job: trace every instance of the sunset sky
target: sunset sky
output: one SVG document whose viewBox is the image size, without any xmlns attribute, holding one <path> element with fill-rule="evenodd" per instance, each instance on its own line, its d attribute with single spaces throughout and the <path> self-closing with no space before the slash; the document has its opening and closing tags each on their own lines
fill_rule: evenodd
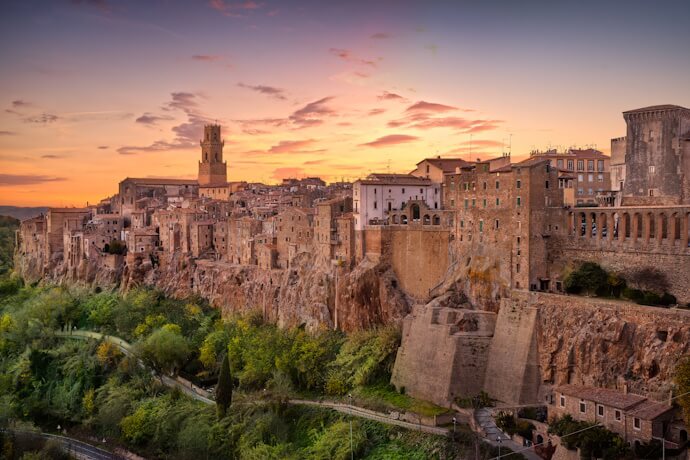
<svg viewBox="0 0 690 460">
<path fill-rule="evenodd" d="M 690 107 L 690 1 L 575 1 L 571 2 L 473 1 L 222 1 L 25 0 L 1 3 L 0 18 L 0 204 L 27 206 L 80 206 L 116 193 L 118 181 L 126 177 L 196 177 L 202 124 L 216 121 L 222 125 L 229 180 L 276 182 L 282 178 L 318 175 L 328 181 L 358 178 L 372 171 L 409 172 L 420 159 L 436 155 L 472 158 L 500 155 L 511 137 L 513 157 L 523 157 L 536 148 L 594 145 L 608 153 L 610 138 L 626 134 L 621 111 L 666 103 Z"/>
</svg>

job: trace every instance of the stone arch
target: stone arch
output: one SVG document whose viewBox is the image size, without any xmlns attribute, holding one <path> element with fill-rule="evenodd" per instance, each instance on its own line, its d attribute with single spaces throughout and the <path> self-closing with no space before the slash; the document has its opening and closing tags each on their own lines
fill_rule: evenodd
<svg viewBox="0 0 690 460">
<path fill-rule="evenodd" d="M 607 214 L 602 212 L 599 216 L 599 231 L 598 236 L 600 239 L 604 239 L 608 237 L 608 218 Z"/>
<path fill-rule="evenodd" d="M 433 225 L 439 225 L 441 224 L 441 220 L 440 216 L 436 215 L 434 215 L 433 218 Z"/>
<path fill-rule="evenodd" d="M 399 224 L 399 216 L 396 214 L 394 214 L 392 218 L 393 222 L 393 224 Z"/>
<path fill-rule="evenodd" d="M 619 237 L 619 232 L 620 218 L 619 214 L 617 212 L 613 214 L 612 219 L 613 219 L 612 224 L 613 238 L 617 240 L 621 237 Z"/>
<path fill-rule="evenodd" d="M 580 236 L 585 236 L 587 233 L 587 223 L 586 216 L 584 212 L 580 212 L 579 215 L 580 230 L 579 231 Z"/>
<path fill-rule="evenodd" d="M 674 213 L 671 217 L 670 228 L 671 235 L 670 239 L 673 241 L 681 239 L 681 220 L 678 213 Z"/>
<path fill-rule="evenodd" d="M 427 214 L 426 213 L 423 217 L 423 225 L 430 225 L 431 221 L 430 216 Z"/>
<path fill-rule="evenodd" d="M 636 212 L 634 215 L 634 220 L 633 224 L 636 226 L 636 230 L 633 238 L 638 239 L 642 238 L 643 234 L 643 221 L 642 214 Z"/>
<path fill-rule="evenodd" d="M 625 229 L 624 231 L 623 238 L 629 238 L 631 237 L 632 227 L 632 220 L 630 214 L 626 212 L 623 217 L 624 217 L 623 221 Z"/>
<path fill-rule="evenodd" d="M 589 216 L 591 220 L 588 237 L 596 237 L 599 233 L 598 225 L 597 220 L 597 216 L 595 212 L 591 212 Z"/>
<path fill-rule="evenodd" d="M 661 212 L 659 215 L 660 226 L 659 224 L 660 239 L 670 239 L 669 236 L 669 231 L 668 218 L 665 213 Z"/>
<path fill-rule="evenodd" d="M 569 233 L 571 235 L 575 235 L 576 233 L 575 215 L 572 211 L 568 213 L 568 217 Z"/>
<path fill-rule="evenodd" d="M 418 204 L 414 204 L 411 206 L 411 210 L 412 220 L 415 221 L 419 221 L 420 219 L 420 208 Z"/>
<path fill-rule="evenodd" d="M 656 232 L 658 230 L 656 225 L 656 221 L 655 217 L 653 213 L 649 212 L 648 214 L 647 212 L 647 222 L 648 227 L 647 238 L 651 239 L 655 238 Z"/>
<path fill-rule="evenodd" d="M 403 214 L 400 218 L 401 220 L 400 224 L 407 225 L 408 223 L 408 219 L 407 215 Z"/>
</svg>

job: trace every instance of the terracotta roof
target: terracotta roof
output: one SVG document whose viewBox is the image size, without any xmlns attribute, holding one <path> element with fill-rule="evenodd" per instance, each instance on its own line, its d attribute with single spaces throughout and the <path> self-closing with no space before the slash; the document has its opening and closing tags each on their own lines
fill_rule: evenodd
<svg viewBox="0 0 690 460">
<path fill-rule="evenodd" d="M 653 420 L 669 411 L 673 410 L 673 407 L 661 402 L 649 400 L 645 400 L 633 409 L 628 415 L 645 420 Z"/>
<path fill-rule="evenodd" d="M 625 394 L 619 390 L 604 388 L 588 387 L 572 385 L 564 385 L 556 388 L 554 391 L 567 395 L 605 405 L 611 407 L 624 410 L 635 406 L 646 400 L 646 397 L 629 393 Z"/>
<path fill-rule="evenodd" d="M 387 184 L 410 185 L 431 185 L 431 180 L 430 179 L 413 176 L 409 174 L 371 174 L 365 179 L 361 179 L 356 182 L 363 184 L 370 184 L 374 185 L 379 184 L 383 185 Z"/>
<path fill-rule="evenodd" d="M 681 109 L 682 110 L 690 110 L 681 106 L 669 104 L 664 104 L 662 105 L 649 106 L 642 108 L 625 111 L 624 110 L 623 114 L 636 113 L 640 113 L 656 111 L 673 110 Z"/>
<path fill-rule="evenodd" d="M 511 166 L 514 167 L 530 167 L 539 164 L 544 163 L 549 161 L 549 159 L 542 157 L 538 156 L 534 156 L 521 161 L 517 163 L 512 163 Z"/>
<path fill-rule="evenodd" d="M 418 165 L 426 161 L 445 172 L 453 172 L 458 167 L 462 167 L 471 164 L 471 163 L 465 160 L 458 158 L 428 158 L 416 163 Z"/>
</svg>

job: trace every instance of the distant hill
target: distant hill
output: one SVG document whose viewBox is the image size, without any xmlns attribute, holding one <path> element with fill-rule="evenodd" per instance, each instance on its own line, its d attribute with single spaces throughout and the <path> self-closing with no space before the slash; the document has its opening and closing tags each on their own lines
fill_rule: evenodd
<svg viewBox="0 0 690 460">
<path fill-rule="evenodd" d="M 4 206 L 0 205 L 0 215 L 9 216 L 13 217 L 17 219 L 22 220 L 37 216 L 48 211 L 48 207 L 26 207 L 8 206 Z"/>
</svg>

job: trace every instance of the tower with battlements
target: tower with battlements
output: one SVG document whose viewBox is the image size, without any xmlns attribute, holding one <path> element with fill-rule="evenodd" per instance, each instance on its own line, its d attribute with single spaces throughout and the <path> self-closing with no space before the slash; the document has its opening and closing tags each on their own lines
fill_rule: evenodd
<svg viewBox="0 0 690 460">
<path fill-rule="evenodd" d="M 211 187 L 227 185 L 227 165 L 223 158 L 223 152 L 224 142 L 221 138 L 220 133 L 221 127 L 218 125 L 204 125 L 204 137 L 200 142 L 202 150 L 201 160 L 199 163 L 198 180 L 199 186 L 204 187 L 213 186 Z"/>
</svg>

